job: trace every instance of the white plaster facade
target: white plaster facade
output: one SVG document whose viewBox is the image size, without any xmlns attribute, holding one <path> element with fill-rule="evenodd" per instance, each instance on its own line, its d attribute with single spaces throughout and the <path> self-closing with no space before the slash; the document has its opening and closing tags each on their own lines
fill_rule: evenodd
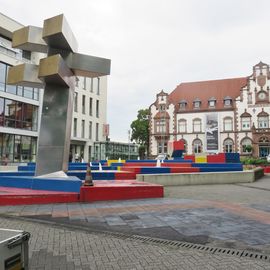
<svg viewBox="0 0 270 270">
<path fill-rule="evenodd" d="M 84 161 L 91 161 L 94 157 L 95 150 L 97 153 L 99 149 L 94 149 L 94 142 L 106 140 L 106 135 L 104 131 L 104 126 L 107 122 L 107 76 L 97 78 L 90 78 L 78 77 L 77 84 L 75 90 L 75 94 L 73 112 L 73 117 L 71 139 L 71 149 L 73 158 L 76 152 L 81 156 L 83 156 Z"/>
</svg>

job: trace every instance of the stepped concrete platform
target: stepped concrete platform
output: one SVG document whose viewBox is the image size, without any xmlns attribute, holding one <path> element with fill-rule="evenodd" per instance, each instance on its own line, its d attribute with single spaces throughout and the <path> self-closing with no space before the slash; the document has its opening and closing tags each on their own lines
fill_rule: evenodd
<svg viewBox="0 0 270 270">
<path fill-rule="evenodd" d="M 37 204 L 60 203 L 66 203 L 79 202 L 79 193 L 75 192 L 61 192 L 57 191 L 39 190 L 28 189 L 24 188 L 4 187 L 0 186 L 0 205 L 14 205 L 33 204 Z"/>
<path fill-rule="evenodd" d="M 142 182 L 137 181 L 133 180 L 127 180 L 123 181 L 120 180 L 116 181 L 94 181 L 94 186 L 81 186 L 81 193 L 80 197 L 81 201 L 86 202 L 98 201 L 117 200 L 135 199 L 150 198 L 163 198 L 164 194 L 163 186 L 161 185 Z"/>
<path fill-rule="evenodd" d="M 211 172 L 189 173 L 182 173 L 160 174 L 137 174 L 137 180 L 139 181 L 151 183 L 158 184 L 165 186 L 177 186 L 192 185 L 215 184 L 221 184 L 244 183 L 250 183 L 255 181 L 264 176 L 264 170 L 261 168 L 256 168 L 253 170 L 244 171 L 216 172 Z"/>
</svg>

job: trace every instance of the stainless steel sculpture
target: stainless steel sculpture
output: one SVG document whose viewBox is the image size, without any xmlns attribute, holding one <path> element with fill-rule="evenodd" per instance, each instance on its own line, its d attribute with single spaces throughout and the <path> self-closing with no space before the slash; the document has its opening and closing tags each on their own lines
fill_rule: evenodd
<svg viewBox="0 0 270 270">
<path fill-rule="evenodd" d="M 43 28 L 31 26 L 25 27 L 14 32 L 11 46 L 25 50 L 47 53 L 47 57 L 40 60 L 39 65 L 27 64 L 23 64 L 10 68 L 8 76 L 8 83 L 38 87 L 44 87 L 44 94 L 40 132 L 38 142 L 38 147 L 35 176 L 38 176 L 55 172 L 68 170 L 68 161 L 72 119 L 74 88 L 75 90 L 75 76 L 94 77 L 104 76 L 110 74 L 110 60 L 106 59 L 77 53 L 77 42 L 63 14 L 44 20 Z"/>
</svg>

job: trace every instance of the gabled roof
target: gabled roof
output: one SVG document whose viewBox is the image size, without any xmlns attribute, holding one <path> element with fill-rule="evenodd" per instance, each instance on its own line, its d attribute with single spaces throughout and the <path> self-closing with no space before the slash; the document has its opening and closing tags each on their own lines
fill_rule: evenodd
<svg viewBox="0 0 270 270">
<path fill-rule="evenodd" d="M 178 101 L 185 99 L 187 102 L 186 111 L 193 110 L 193 103 L 196 98 L 201 101 L 201 105 L 200 109 L 205 110 L 209 109 L 208 100 L 212 97 L 216 97 L 217 103 L 215 109 L 220 109 L 224 108 L 224 99 L 229 96 L 234 100 L 234 99 L 240 95 L 240 89 L 247 85 L 248 77 L 240 77 L 242 78 L 237 78 L 207 81 L 193 82 L 182 83 L 176 87 L 176 88 L 169 96 L 169 101 L 176 105 L 180 102 Z"/>
</svg>

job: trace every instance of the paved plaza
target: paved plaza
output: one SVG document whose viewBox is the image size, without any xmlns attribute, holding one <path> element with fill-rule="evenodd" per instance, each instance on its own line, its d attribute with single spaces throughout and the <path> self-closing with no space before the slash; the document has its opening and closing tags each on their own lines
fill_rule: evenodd
<svg viewBox="0 0 270 270">
<path fill-rule="evenodd" d="M 151 199 L 74 204 L 61 204 L 18 206 L 6 206 L 0 207 L 0 227 L 26 230 L 31 233 L 30 250 L 30 269 L 270 269 L 270 176 L 266 176 L 259 181 L 251 184 L 171 187 L 166 188 L 165 192 L 166 196 L 162 199 Z"/>
</svg>

